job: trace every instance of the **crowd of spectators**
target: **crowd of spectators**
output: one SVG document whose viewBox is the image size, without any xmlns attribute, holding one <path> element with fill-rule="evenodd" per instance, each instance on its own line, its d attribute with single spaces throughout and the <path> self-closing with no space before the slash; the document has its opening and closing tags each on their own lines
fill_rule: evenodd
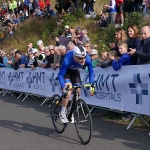
<svg viewBox="0 0 150 150">
<path fill-rule="evenodd" d="M 103 7 L 102 11 L 100 12 L 98 20 L 95 21 L 96 25 L 103 27 L 107 27 L 109 24 L 113 24 L 117 27 L 119 26 L 123 26 L 124 20 L 131 12 L 138 12 L 142 14 L 147 18 L 149 18 L 150 16 L 150 1 L 148 0 L 110 0 L 110 4 L 105 4 Z"/>
<path fill-rule="evenodd" d="M 15 1 L 17 0 L 10 0 L 12 1 L 8 1 L 7 3 L 3 1 L 0 2 L 0 42 L 2 42 L 6 36 L 7 35 L 13 36 L 14 32 L 16 31 L 19 24 L 30 17 L 30 18 L 41 17 L 45 17 L 49 18 L 50 16 L 54 17 L 56 16 L 56 12 L 53 9 L 50 4 L 50 0 L 25 0 L 22 2 L 21 0 Z"/>
</svg>

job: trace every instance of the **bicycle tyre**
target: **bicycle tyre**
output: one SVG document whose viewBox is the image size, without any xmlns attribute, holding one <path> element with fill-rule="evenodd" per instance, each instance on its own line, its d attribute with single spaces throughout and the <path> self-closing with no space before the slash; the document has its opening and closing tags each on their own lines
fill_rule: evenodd
<svg viewBox="0 0 150 150">
<path fill-rule="evenodd" d="M 82 144 L 88 144 L 90 142 L 92 135 L 92 119 L 90 111 L 88 106 L 84 100 L 80 99 L 76 102 L 75 110 L 74 108 L 74 114 L 75 126 L 77 134 Z"/>
<path fill-rule="evenodd" d="M 53 95 L 50 107 L 50 110 L 52 122 L 57 133 L 61 133 L 64 132 L 65 128 L 66 128 L 66 124 L 62 123 L 59 117 L 59 113 L 61 112 L 62 103 L 62 99 L 58 94 L 54 94 L 56 95 Z"/>
</svg>

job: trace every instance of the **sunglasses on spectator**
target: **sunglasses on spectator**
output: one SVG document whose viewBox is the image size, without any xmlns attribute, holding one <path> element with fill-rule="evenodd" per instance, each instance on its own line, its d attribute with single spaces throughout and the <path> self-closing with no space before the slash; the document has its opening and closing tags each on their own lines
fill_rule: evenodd
<svg viewBox="0 0 150 150">
<path fill-rule="evenodd" d="M 51 51 L 45 51 L 47 53 Z"/>
<path fill-rule="evenodd" d="M 51 49 L 49 50 L 53 50 L 55 49 Z"/>
<path fill-rule="evenodd" d="M 83 46 L 86 47 L 91 47 L 89 46 Z"/>
<path fill-rule="evenodd" d="M 79 60 L 82 60 L 86 58 L 86 56 L 84 57 L 78 57 Z"/>
</svg>

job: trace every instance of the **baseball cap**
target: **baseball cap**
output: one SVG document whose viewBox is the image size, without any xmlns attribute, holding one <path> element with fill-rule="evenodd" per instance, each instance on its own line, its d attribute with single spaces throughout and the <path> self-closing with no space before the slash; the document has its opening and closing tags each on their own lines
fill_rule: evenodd
<svg viewBox="0 0 150 150">
<path fill-rule="evenodd" d="M 73 55 L 78 56 L 82 56 L 80 57 L 85 56 L 86 56 L 86 50 L 83 46 L 79 45 L 80 46 L 75 46 L 75 48 L 73 50 Z"/>
<path fill-rule="evenodd" d="M 34 48 L 32 49 L 32 53 L 34 53 L 38 52 L 38 49 Z"/>
<path fill-rule="evenodd" d="M 69 26 L 67 25 L 64 27 L 67 29 L 69 29 Z"/>
<path fill-rule="evenodd" d="M 98 51 L 96 49 L 92 49 L 89 53 L 89 55 L 97 55 L 98 53 Z"/>
<path fill-rule="evenodd" d="M 79 26 L 77 29 L 77 30 L 81 30 Z"/>
<path fill-rule="evenodd" d="M 37 43 L 37 45 L 43 44 L 43 41 L 42 40 L 38 40 Z"/>
</svg>

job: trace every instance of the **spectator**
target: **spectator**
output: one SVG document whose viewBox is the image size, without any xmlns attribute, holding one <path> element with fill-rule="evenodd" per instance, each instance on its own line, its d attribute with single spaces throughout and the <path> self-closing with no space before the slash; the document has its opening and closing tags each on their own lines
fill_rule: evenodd
<svg viewBox="0 0 150 150">
<path fill-rule="evenodd" d="M 54 45 L 49 45 L 49 47 L 51 58 L 51 63 L 54 63 Z"/>
<path fill-rule="evenodd" d="M 109 15 L 107 20 L 107 24 L 114 24 L 115 26 L 116 13 L 117 13 L 116 10 L 116 1 L 114 0 L 110 0 L 110 5 L 105 4 L 107 5 L 104 6 L 108 9 L 109 9 Z"/>
<path fill-rule="evenodd" d="M 17 17 L 18 14 L 17 5 L 17 2 L 14 0 L 12 0 L 12 5 L 14 13 Z"/>
<path fill-rule="evenodd" d="M 84 29 L 82 30 L 83 36 L 82 41 L 82 45 L 84 45 L 84 43 L 89 42 L 90 42 L 90 40 L 87 34 L 88 33 L 86 29 Z"/>
<path fill-rule="evenodd" d="M 70 42 L 69 42 L 67 46 L 67 50 L 69 51 L 74 49 L 75 45 L 74 43 Z"/>
<path fill-rule="evenodd" d="M 83 38 L 83 34 L 80 28 L 78 27 L 76 31 L 77 43 L 78 45 L 83 44 L 81 43 Z"/>
<path fill-rule="evenodd" d="M 59 50 L 59 48 L 60 47 L 56 46 L 54 48 L 54 62 L 55 63 L 51 64 L 51 68 L 55 69 L 54 70 L 58 68 L 59 66 L 60 68 L 60 62 L 61 54 Z"/>
<path fill-rule="evenodd" d="M 59 36 L 59 45 L 64 45 L 67 49 L 67 46 L 69 42 L 68 38 L 64 36 L 62 31 L 60 31 L 58 32 Z"/>
<path fill-rule="evenodd" d="M 32 50 L 33 54 L 36 58 L 38 63 L 38 66 L 41 67 L 43 63 L 44 58 L 45 60 L 45 55 L 40 53 L 38 50 L 39 49 L 33 48 Z"/>
<path fill-rule="evenodd" d="M 50 10 L 50 0 L 45 0 L 45 3 L 48 14 Z"/>
<path fill-rule="evenodd" d="M 17 55 L 18 61 L 18 68 L 25 68 L 27 65 L 27 58 L 24 54 L 23 56 L 19 50 L 18 49 L 15 53 L 16 57 Z"/>
<path fill-rule="evenodd" d="M 27 47 L 28 45 L 28 53 L 31 52 L 32 52 L 32 43 L 28 43 Z"/>
<path fill-rule="evenodd" d="M 10 14 L 12 14 L 14 10 L 13 11 L 13 6 L 11 2 L 9 0 L 8 3 L 8 10 Z"/>
<path fill-rule="evenodd" d="M 146 0 L 146 14 L 148 15 L 148 19 L 150 15 L 150 0 Z"/>
<path fill-rule="evenodd" d="M 75 31 L 76 30 L 72 27 L 70 27 L 71 39 L 72 42 L 76 44 L 74 45 L 77 45 L 77 37 Z"/>
<path fill-rule="evenodd" d="M 142 0 L 134 0 L 133 3 L 134 11 L 137 11 L 135 12 L 139 11 L 139 9 L 142 3 Z"/>
<path fill-rule="evenodd" d="M 136 25 L 132 25 L 128 27 L 128 37 L 129 39 L 127 41 L 129 50 L 130 52 L 130 48 L 134 49 L 135 47 L 136 50 L 140 50 L 141 46 L 141 41 L 139 37 L 139 31 Z M 137 64 L 137 57 L 136 56 L 132 56 L 134 66 L 135 65 Z"/>
<path fill-rule="evenodd" d="M 124 5 L 123 9 L 125 18 L 132 12 L 134 11 L 133 6 L 133 0 L 124 0 Z"/>
<path fill-rule="evenodd" d="M 104 13 L 100 14 L 99 20 L 95 21 L 95 24 L 101 27 L 107 27 L 107 21 L 109 13 L 105 12 L 107 13 Z"/>
<path fill-rule="evenodd" d="M 67 50 L 66 52 L 66 47 L 62 45 L 59 45 L 59 50 L 61 55 L 60 62 L 60 66 L 61 66 L 65 57 Z"/>
<path fill-rule="evenodd" d="M 120 66 L 128 65 L 132 65 L 133 63 L 131 56 L 127 53 L 128 49 L 128 46 L 126 42 L 120 42 L 118 45 L 119 51 L 121 55 L 121 56 L 117 62 L 114 56 L 109 56 L 110 60 L 112 60 L 112 65 L 114 70 L 117 71 L 122 67 Z"/>
<path fill-rule="evenodd" d="M 8 60 L 6 59 L 6 55 L 5 51 L 1 50 L 0 63 L 0 67 L 6 67 L 6 64 Z"/>
<path fill-rule="evenodd" d="M 123 25 L 124 20 L 123 11 L 123 4 L 124 0 L 116 0 L 116 9 L 117 13 L 116 18 L 116 25 L 117 27 L 120 26 L 120 22 L 122 27 Z"/>
<path fill-rule="evenodd" d="M 100 66 L 101 62 L 100 64 L 100 60 L 98 55 L 98 51 L 96 49 L 92 49 L 89 53 L 90 56 L 92 60 L 92 66 L 95 67 Z"/>
<path fill-rule="evenodd" d="M 14 58 L 14 60 L 12 64 L 12 68 L 16 70 L 18 69 L 18 60 L 19 62 L 17 55 L 15 55 Z"/>
<path fill-rule="evenodd" d="M 54 63 L 53 56 L 52 54 L 51 56 L 51 50 L 50 49 L 51 45 L 47 47 L 45 47 L 45 52 L 46 56 L 44 60 L 44 65 L 43 63 L 41 67 L 43 68 L 47 68 L 51 67 L 51 64 Z M 53 46 L 53 45 L 52 44 L 52 46 Z"/>
<path fill-rule="evenodd" d="M 6 61 L 6 67 L 8 68 L 12 68 L 13 60 L 14 59 L 12 59 L 10 54 L 8 54 L 6 55 L 7 61 L 6 59 L 7 63 Z"/>
<path fill-rule="evenodd" d="M 67 37 L 70 42 L 71 40 L 72 35 L 70 31 L 70 28 L 67 24 L 65 27 L 65 37 Z"/>
<path fill-rule="evenodd" d="M 60 43 L 59 36 L 55 36 L 56 45 L 55 43 L 56 46 L 62 45 Z"/>
<path fill-rule="evenodd" d="M 32 68 L 33 69 L 38 66 L 37 60 L 35 56 L 34 56 L 32 51 L 29 51 L 28 54 L 28 58 L 27 62 L 28 60 L 27 64 L 27 68 Z"/>
<path fill-rule="evenodd" d="M 43 11 L 45 7 L 45 5 L 43 1 L 41 0 L 38 1 L 38 6 L 39 6 L 41 11 Z"/>
<path fill-rule="evenodd" d="M 38 40 L 37 43 L 37 44 L 39 48 L 39 50 L 41 54 L 45 54 L 44 45 L 42 40 Z"/>
<path fill-rule="evenodd" d="M 134 49 L 130 48 L 131 51 L 129 52 L 127 53 L 131 55 L 136 55 L 138 57 L 137 64 L 149 64 L 150 62 L 150 27 L 148 26 L 144 26 L 141 30 L 143 42 L 141 46 L 141 49 L 139 50 Z"/>
<path fill-rule="evenodd" d="M 109 51 L 105 50 L 101 52 L 101 57 L 102 63 L 101 64 L 101 68 L 105 68 L 111 66 L 112 63 L 111 62 L 108 56 L 109 56 L 108 53 L 108 52 Z M 111 51 L 114 52 L 116 53 L 116 51 Z M 113 54 L 113 56 L 114 56 L 114 55 Z"/>
<path fill-rule="evenodd" d="M 89 55 L 89 53 L 92 49 L 92 47 L 91 43 L 87 41 L 87 42 L 84 43 L 84 47 L 86 48 L 86 51 Z"/>
<path fill-rule="evenodd" d="M 113 42 L 108 44 L 111 50 L 115 50 L 116 51 L 118 56 L 121 56 L 120 52 L 119 54 L 118 45 L 117 47 L 118 43 L 125 41 L 125 43 L 127 39 L 126 34 L 124 30 L 125 29 L 119 28 L 117 28 L 115 32 L 116 43 Z"/>
</svg>

